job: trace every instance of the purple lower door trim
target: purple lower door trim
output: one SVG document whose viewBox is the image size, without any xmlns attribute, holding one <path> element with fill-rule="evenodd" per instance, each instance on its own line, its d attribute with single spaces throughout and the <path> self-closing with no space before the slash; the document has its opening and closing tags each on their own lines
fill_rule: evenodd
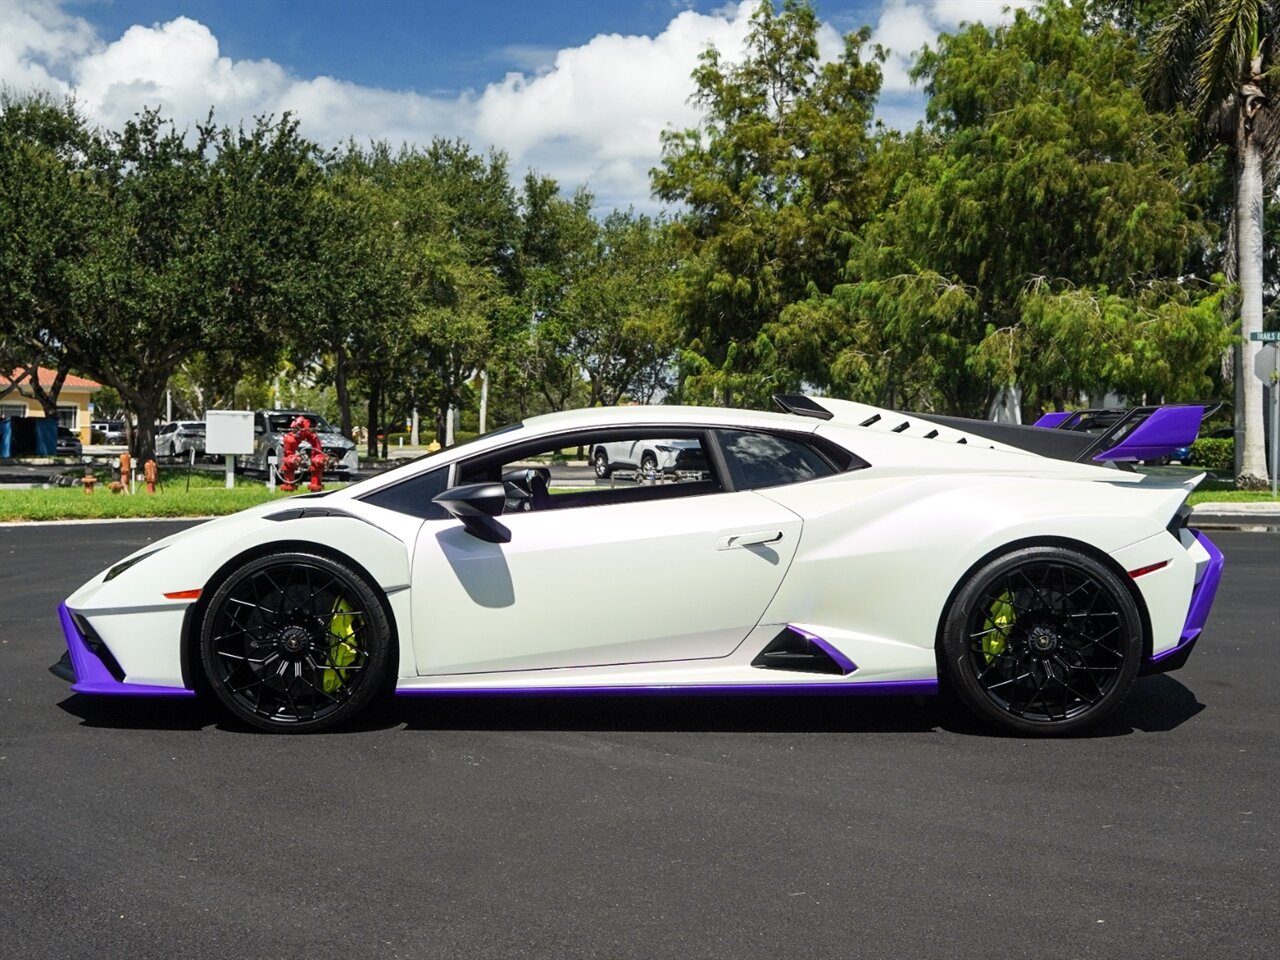
<svg viewBox="0 0 1280 960">
<path fill-rule="evenodd" d="M 180 687 L 157 686 L 124 682 L 115 679 L 100 659 L 90 650 L 75 623 L 67 606 L 63 602 L 58 609 L 60 622 L 65 636 L 76 679 L 71 688 L 72 692 L 81 694 L 153 697 L 194 697 L 195 691 Z"/>
<path fill-rule="evenodd" d="M 400 688 L 395 692 L 400 696 L 449 697 L 483 696 L 520 696 L 699 695 L 814 695 L 911 696 L 934 695 L 938 690 L 938 682 L 934 680 L 912 680 L 908 681 L 858 682 L 836 681 L 825 683 L 712 684 L 526 687 L 522 688 L 490 687 Z"/>
</svg>

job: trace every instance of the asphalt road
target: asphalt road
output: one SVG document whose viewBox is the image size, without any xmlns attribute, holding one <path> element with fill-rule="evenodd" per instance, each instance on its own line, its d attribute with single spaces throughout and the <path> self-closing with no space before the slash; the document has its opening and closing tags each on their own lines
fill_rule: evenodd
<svg viewBox="0 0 1280 960">
<path fill-rule="evenodd" d="M 61 654 L 54 607 L 79 581 L 176 524 L 0 527 L 0 951 L 6 958 L 757 957 L 1271 957 L 1280 938 L 1277 681 L 1280 667 L 1280 534 L 1221 532 L 1228 567 L 1205 638 L 1184 671 L 1142 680 L 1119 720 L 1092 738 L 1032 741 L 988 735 L 936 701 L 823 699 L 690 701 L 673 699 L 396 701 L 355 731 L 297 738 L 249 733 L 203 703 L 94 700 L 73 695 L 44 668 Z"/>
</svg>

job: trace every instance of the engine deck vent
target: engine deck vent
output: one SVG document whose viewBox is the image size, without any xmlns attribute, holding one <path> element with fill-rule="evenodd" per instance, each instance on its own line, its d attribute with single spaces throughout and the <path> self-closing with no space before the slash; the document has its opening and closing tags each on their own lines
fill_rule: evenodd
<svg viewBox="0 0 1280 960">
<path fill-rule="evenodd" d="M 752 660 L 752 666 L 766 669 L 838 675 L 848 675 L 857 670 L 856 665 L 822 638 L 799 628 L 788 625 Z"/>
</svg>

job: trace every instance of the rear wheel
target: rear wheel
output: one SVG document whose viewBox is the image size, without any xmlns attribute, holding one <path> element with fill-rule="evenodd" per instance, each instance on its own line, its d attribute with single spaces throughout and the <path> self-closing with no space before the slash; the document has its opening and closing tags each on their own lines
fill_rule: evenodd
<svg viewBox="0 0 1280 960">
<path fill-rule="evenodd" d="M 391 662 L 390 627 L 377 594 L 355 571 L 330 559 L 306 553 L 287 553 L 258 558 L 234 573 L 213 595 L 201 631 L 201 654 L 204 670 L 217 697 L 236 717 L 263 729 L 282 732 L 312 732 L 350 719 L 384 688 Z"/>
<path fill-rule="evenodd" d="M 978 570 L 958 594 L 945 621 L 943 640 L 945 678 L 959 698 L 979 716 L 1008 731 L 1026 735 L 1056 735 L 1078 732 L 1110 716 L 1129 694 L 1140 666 L 1143 636 L 1140 616 L 1131 594 L 1118 575 L 1094 559 L 1076 551 L 1052 547 L 1030 547 L 999 557 Z"/>
<path fill-rule="evenodd" d="M 593 465 L 596 476 L 601 479 L 608 479 L 612 472 L 608 456 L 604 448 L 600 447 L 595 450 L 593 457 Z"/>
</svg>

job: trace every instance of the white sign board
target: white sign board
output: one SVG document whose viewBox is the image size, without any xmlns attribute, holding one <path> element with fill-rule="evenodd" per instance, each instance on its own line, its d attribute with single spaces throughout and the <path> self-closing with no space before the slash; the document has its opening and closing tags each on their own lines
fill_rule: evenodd
<svg viewBox="0 0 1280 960">
<path fill-rule="evenodd" d="M 225 454 L 240 455 L 252 453 L 254 441 L 253 422 L 253 412 L 237 410 L 207 410 L 205 414 L 206 434 L 204 451 L 208 454 Z"/>
</svg>

